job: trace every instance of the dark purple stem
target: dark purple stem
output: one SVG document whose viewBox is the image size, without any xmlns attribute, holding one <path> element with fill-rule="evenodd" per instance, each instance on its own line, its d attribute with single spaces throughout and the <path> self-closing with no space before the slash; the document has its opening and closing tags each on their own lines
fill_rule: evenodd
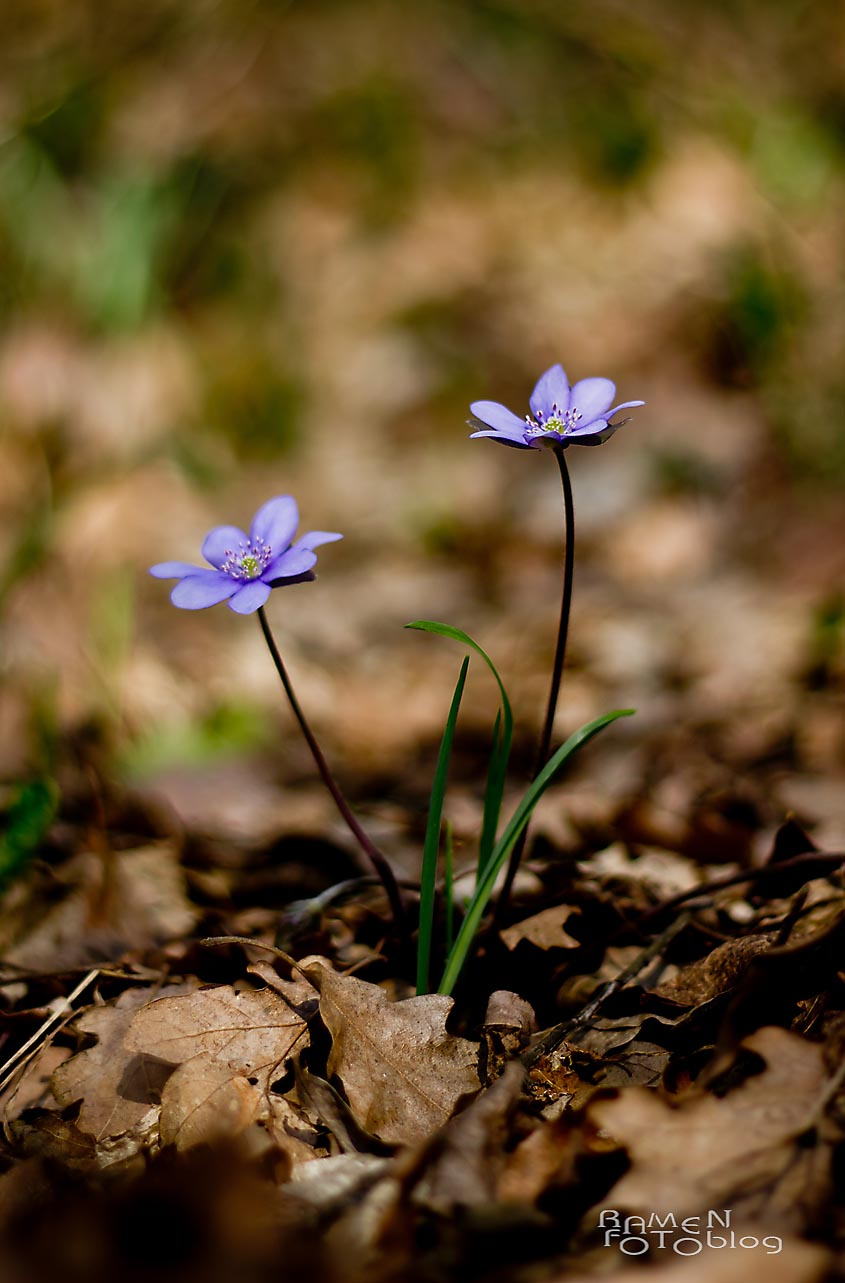
<svg viewBox="0 0 845 1283">
<path fill-rule="evenodd" d="M 538 744 L 531 779 L 535 778 L 549 758 L 553 727 L 564 667 L 572 596 L 574 564 L 574 507 L 571 481 L 565 457 L 565 448 L 558 446 L 553 451 L 559 467 L 562 485 L 565 527 L 565 546 L 561 606 L 556 647 L 545 718 Z M 494 927 L 500 924 L 507 909 L 514 879 L 526 844 L 528 829 L 527 825 L 511 855 L 505 880 L 497 902 L 494 918 Z"/>
<path fill-rule="evenodd" d="M 396 879 L 385 856 L 374 844 L 357 820 L 333 776 L 317 741 L 298 702 L 265 614 L 261 606 L 257 612 L 263 635 L 291 706 L 305 739 L 310 749 L 319 773 L 344 821 L 378 874 L 389 901 L 396 929 L 401 937 L 405 927 L 405 912 Z"/>
<path fill-rule="evenodd" d="M 574 507 L 571 481 L 563 448 L 557 447 L 554 452 L 560 471 L 563 495 L 565 524 L 565 548 L 561 608 L 557 641 L 546 715 L 538 747 L 534 774 L 538 774 L 549 758 L 552 733 L 565 659 L 572 595 L 574 564 Z"/>
</svg>

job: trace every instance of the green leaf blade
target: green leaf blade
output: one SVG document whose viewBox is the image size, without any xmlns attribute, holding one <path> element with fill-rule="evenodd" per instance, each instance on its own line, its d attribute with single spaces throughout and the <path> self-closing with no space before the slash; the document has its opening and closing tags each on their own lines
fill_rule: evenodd
<svg viewBox="0 0 845 1283">
<path fill-rule="evenodd" d="M 493 745 L 489 762 L 484 799 L 482 825 L 479 847 L 476 884 L 480 881 L 493 853 L 503 798 L 511 749 L 512 735 L 502 729 L 500 713 L 498 712 L 493 731 Z"/>
<path fill-rule="evenodd" d="M 500 813 L 513 738 L 514 723 L 511 705 L 500 674 L 486 651 L 465 632 L 454 626 L 433 620 L 419 620 L 406 624 L 407 628 L 423 631 L 457 641 L 469 647 L 481 657 L 491 672 L 498 686 L 501 700 L 501 715 L 497 717 L 494 728 L 493 747 L 489 764 L 485 791 L 482 828 L 479 849 L 477 881 L 481 879 L 484 870 L 492 855 Z"/>
<path fill-rule="evenodd" d="M 425 837 L 421 878 L 416 981 L 418 995 L 428 992 L 436 881 L 443 808 L 454 733 L 467 676 L 471 656 L 466 656 L 463 662 L 453 696 L 439 750 L 432 789 Z"/>
<path fill-rule="evenodd" d="M 462 969 L 482 916 L 494 888 L 496 879 L 528 822 L 536 805 L 558 771 L 577 751 L 604 728 L 621 717 L 633 715 L 634 709 L 623 709 L 610 712 L 585 725 L 571 735 L 549 760 L 528 788 L 496 846 L 468 907 L 465 917 L 448 960 L 438 992 L 442 994 L 450 994 Z"/>
<path fill-rule="evenodd" d="M 429 620 L 418 620 L 405 624 L 406 628 L 424 631 L 449 638 L 469 647 L 482 658 L 492 673 L 497 683 L 502 700 L 504 732 L 512 735 L 513 719 L 511 706 L 501 678 L 495 666 L 486 651 L 465 632 L 451 625 Z"/>
</svg>

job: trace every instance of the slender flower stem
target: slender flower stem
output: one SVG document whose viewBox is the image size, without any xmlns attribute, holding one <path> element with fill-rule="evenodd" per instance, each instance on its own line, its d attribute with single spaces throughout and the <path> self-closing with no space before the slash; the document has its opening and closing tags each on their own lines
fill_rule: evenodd
<svg viewBox="0 0 845 1283">
<path fill-rule="evenodd" d="M 565 527 L 565 544 L 561 607 L 554 661 L 545 717 L 535 756 L 532 779 L 536 777 L 548 759 L 555 716 L 564 667 L 572 596 L 574 561 L 574 507 L 571 480 L 563 448 L 558 446 L 553 451 L 559 467 L 562 485 Z M 524 849 L 528 833 L 527 825 L 511 855 L 505 880 L 497 902 L 494 918 L 494 927 L 501 922 L 507 909 L 514 880 Z"/>
<path fill-rule="evenodd" d="M 260 607 L 257 612 L 263 635 L 297 721 L 311 752 L 320 775 L 344 821 L 379 876 L 389 901 L 396 929 L 402 936 L 405 924 L 405 912 L 396 879 L 385 856 L 374 844 L 356 818 L 331 772 L 326 760 L 298 702 L 265 614 L 264 608 Z"/>
<path fill-rule="evenodd" d="M 571 481 L 563 449 L 557 447 L 554 452 L 560 471 L 563 495 L 565 524 L 565 548 L 561 608 L 557 641 L 545 720 L 538 746 L 534 775 L 545 765 L 549 755 L 553 726 L 562 678 L 567 642 L 573 583 L 574 559 L 574 507 Z"/>
</svg>

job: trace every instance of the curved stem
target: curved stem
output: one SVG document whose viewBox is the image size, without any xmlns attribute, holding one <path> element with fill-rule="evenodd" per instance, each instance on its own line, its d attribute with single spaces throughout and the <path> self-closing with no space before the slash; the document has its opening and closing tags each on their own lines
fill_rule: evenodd
<svg viewBox="0 0 845 1283">
<path fill-rule="evenodd" d="M 554 720 L 564 666 L 572 595 L 574 564 L 574 507 L 571 481 L 563 449 L 558 448 L 554 451 L 560 471 L 563 495 L 565 526 L 565 548 L 561 607 L 557 641 L 545 720 L 538 745 L 534 774 L 538 773 L 548 759 Z"/>
<path fill-rule="evenodd" d="M 574 507 L 571 480 L 563 447 L 556 447 L 554 451 L 561 477 L 564 511 L 565 541 L 561 607 L 552 675 L 544 721 L 537 747 L 532 776 L 534 780 L 548 759 L 554 722 L 564 667 L 571 606 L 574 566 Z M 528 834 L 527 825 L 511 855 L 505 880 L 497 902 L 494 918 L 494 927 L 499 925 L 507 909 L 514 880 L 523 852 Z"/>
<path fill-rule="evenodd" d="M 395 925 L 400 934 L 404 929 L 405 921 L 404 909 L 396 879 L 385 856 L 374 844 L 356 818 L 331 772 L 326 760 L 298 702 L 265 614 L 264 608 L 260 607 L 257 612 L 263 635 L 294 714 L 311 752 L 320 775 L 344 821 L 379 876 L 389 901 Z"/>
</svg>

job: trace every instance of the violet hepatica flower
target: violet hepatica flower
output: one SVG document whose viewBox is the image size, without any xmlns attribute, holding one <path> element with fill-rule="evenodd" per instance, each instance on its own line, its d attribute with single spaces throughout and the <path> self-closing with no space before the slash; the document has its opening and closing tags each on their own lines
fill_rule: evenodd
<svg viewBox="0 0 845 1283">
<path fill-rule="evenodd" d="M 522 419 L 501 404 L 489 401 L 475 402 L 470 406 L 474 419 L 487 426 L 473 433 L 472 437 L 489 437 L 506 445 L 521 449 L 561 446 L 565 449 L 569 444 L 598 445 L 608 439 L 626 420 L 616 423 L 611 422 L 612 416 L 622 410 L 643 405 L 643 401 L 629 401 L 610 408 L 616 393 L 615 384 L 609 379 L 598 377 L 581 379 L 571 389 L 562 365 L 556 364 L 546 371 L 537 382 L 529 401 L 530 413 Z"/>
<path fill-rule="evenodd" d="M 292 543 L 299 521 L 297 504 L 291 495 L 273 497 L 259 509 L 252 522 L 249 534 L 234 526 L 219 526 L 208 533 L 200 550 L 211 568 L 201 567 L 177 561 L 157 564 L 149 570 L 156 578 L 180 580 L 170 593 L 173 604 L 184 609 L 202 609 L 226 601 L 231 609 L 241 614 L 253 613 L 266 603 L 272 588 L 313 578 L 312 569 L 318 559 L 313 549 L 322 544 L 342 539 L 341 533 L 310 531 Z"/>
</svg>

